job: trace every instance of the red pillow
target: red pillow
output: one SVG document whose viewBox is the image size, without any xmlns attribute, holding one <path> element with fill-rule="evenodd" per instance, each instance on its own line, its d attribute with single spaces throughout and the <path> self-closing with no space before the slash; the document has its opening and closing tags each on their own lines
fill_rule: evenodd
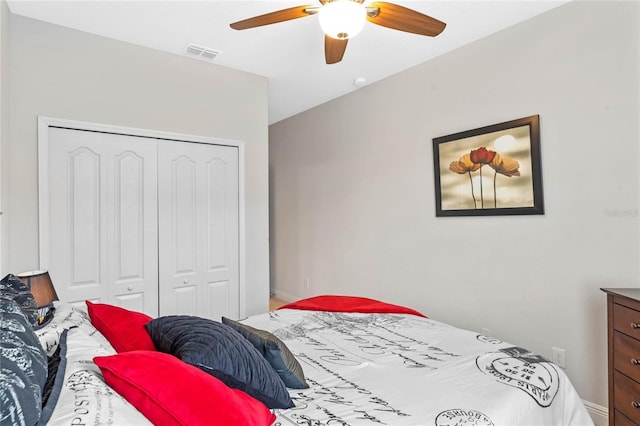
<svg viewBox="0 0 640 426">
<path fill-rule="evenodd" d="M 118 353 L 136 350 L 145 350 L 156 351 L 155 346 L 145 326 L 152 318 L 146 314 L 132 311 L 116 306 L 105 304 L 95 304 L 87 300 L 86 302 L 89 316 L 94 327 L 104 335 Z"/>
<path fill-rule="evenodd" d="M 424 314 L 410 308 L 399 305 L 391 304 L 373 299 L 353 296 L 331 295 L 321 295 L 300 300 L 282 306 L 277 309 L 292 309 L 339 312 L 374 313 L 386 313 L 409 314 L 427 318 Z"/>
<path fill-rule="evenodd" d="M 174 425 L 245 426 L 271 425 L 276 417 L 264 404 L 239 390 L 230 388 L 218 379 L 189 364 L 184 363 L 174 356 L 160 352 L 133 351 L 114 355 L 94 357 L 93 361 L 101 370 L 106 383 L 133 405 L 152 422 L 157 425 L 169 426 Z"/>
</svg>

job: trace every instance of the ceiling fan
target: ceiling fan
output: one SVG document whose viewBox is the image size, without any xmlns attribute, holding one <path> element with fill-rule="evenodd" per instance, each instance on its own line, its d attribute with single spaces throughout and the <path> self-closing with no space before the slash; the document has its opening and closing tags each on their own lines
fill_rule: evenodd
<svg viewBox="0 0 640 426">
<path fill-rule="evenodd" d="M 341 61 L 347 46 L 348 39 L 356 35 L 362 28 L 367 20 L 372 23 L 385 27 L 397 30 L 427 36 L 436 36 L 444 30 L 446 24 L 436 19 L 411 9 L 390 2 L 372 2 L 364 5 L 364 0 L 319 0 L 320 6 L 301 5 L 253 17 L 230 24 L 231 29 L 242 30 L 267 25 L 318 14 L 321 26 L 324 32 L 325 58 L 327 64 L 333 64 Z"/>
</svg>

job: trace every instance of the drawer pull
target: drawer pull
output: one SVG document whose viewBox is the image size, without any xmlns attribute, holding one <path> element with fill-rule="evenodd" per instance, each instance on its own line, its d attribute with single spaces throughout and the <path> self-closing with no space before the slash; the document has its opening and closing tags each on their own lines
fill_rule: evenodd
<svg viewBox="0 0 640 426">
<path fill-rule="evenodd" d="M 638 359 L 633 359 L 632 357 L 631 362 L 631 364 L 636 365 L 640 365 L 640 360 Z"/>
<path fill-rule="evenodd" d="M 639 329 L 640 327 L 640 323 L 638 323 L 632 322 L 630 325 L 632 329 Z"/>
<path fill-rule="evenodd" d="M 635 408 L 637 409 L 640 408 L 640 402 L 634 401 L 632 401 L 631 405 Z"/>
</svg>

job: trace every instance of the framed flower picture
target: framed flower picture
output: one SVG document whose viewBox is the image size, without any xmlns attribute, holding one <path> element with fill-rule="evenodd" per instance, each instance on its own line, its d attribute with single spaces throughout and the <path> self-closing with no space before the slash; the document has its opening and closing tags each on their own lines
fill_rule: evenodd
<svg viewBox="0 0 640 426">
<path fill-rule="evenodd" d="M 440 137 L 433 139 L 435 178 L 436 216 L 471 216 L 544 214 L 540 156 L 539 115 L 535 115 L 510 121 Z"/>
</svg>

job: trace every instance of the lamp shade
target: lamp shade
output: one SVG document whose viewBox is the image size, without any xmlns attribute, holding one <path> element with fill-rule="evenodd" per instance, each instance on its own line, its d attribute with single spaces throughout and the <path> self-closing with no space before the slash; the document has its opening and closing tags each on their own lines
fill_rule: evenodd
<svg viewBox="0 0 640 426">
<path fill-rule="evenodd" d="M 336 39 L 346 39 L 356 36 L 362 29 L 366 21 L 366 8 L 361 3 L 351 0 L 334 0 L 325 4 L 319 11 L 319 23 L 326 35 Z"/>
<path fill-rule="evenodd" d="M 39 270 L 37 271 L 30 271 L 17 274 L 17 276 L 30 290 L 34 297 L 37 306 L 41 307 L 45 306 L 51 302 L 59 300 L 48 271 Z"/>
</svg>

